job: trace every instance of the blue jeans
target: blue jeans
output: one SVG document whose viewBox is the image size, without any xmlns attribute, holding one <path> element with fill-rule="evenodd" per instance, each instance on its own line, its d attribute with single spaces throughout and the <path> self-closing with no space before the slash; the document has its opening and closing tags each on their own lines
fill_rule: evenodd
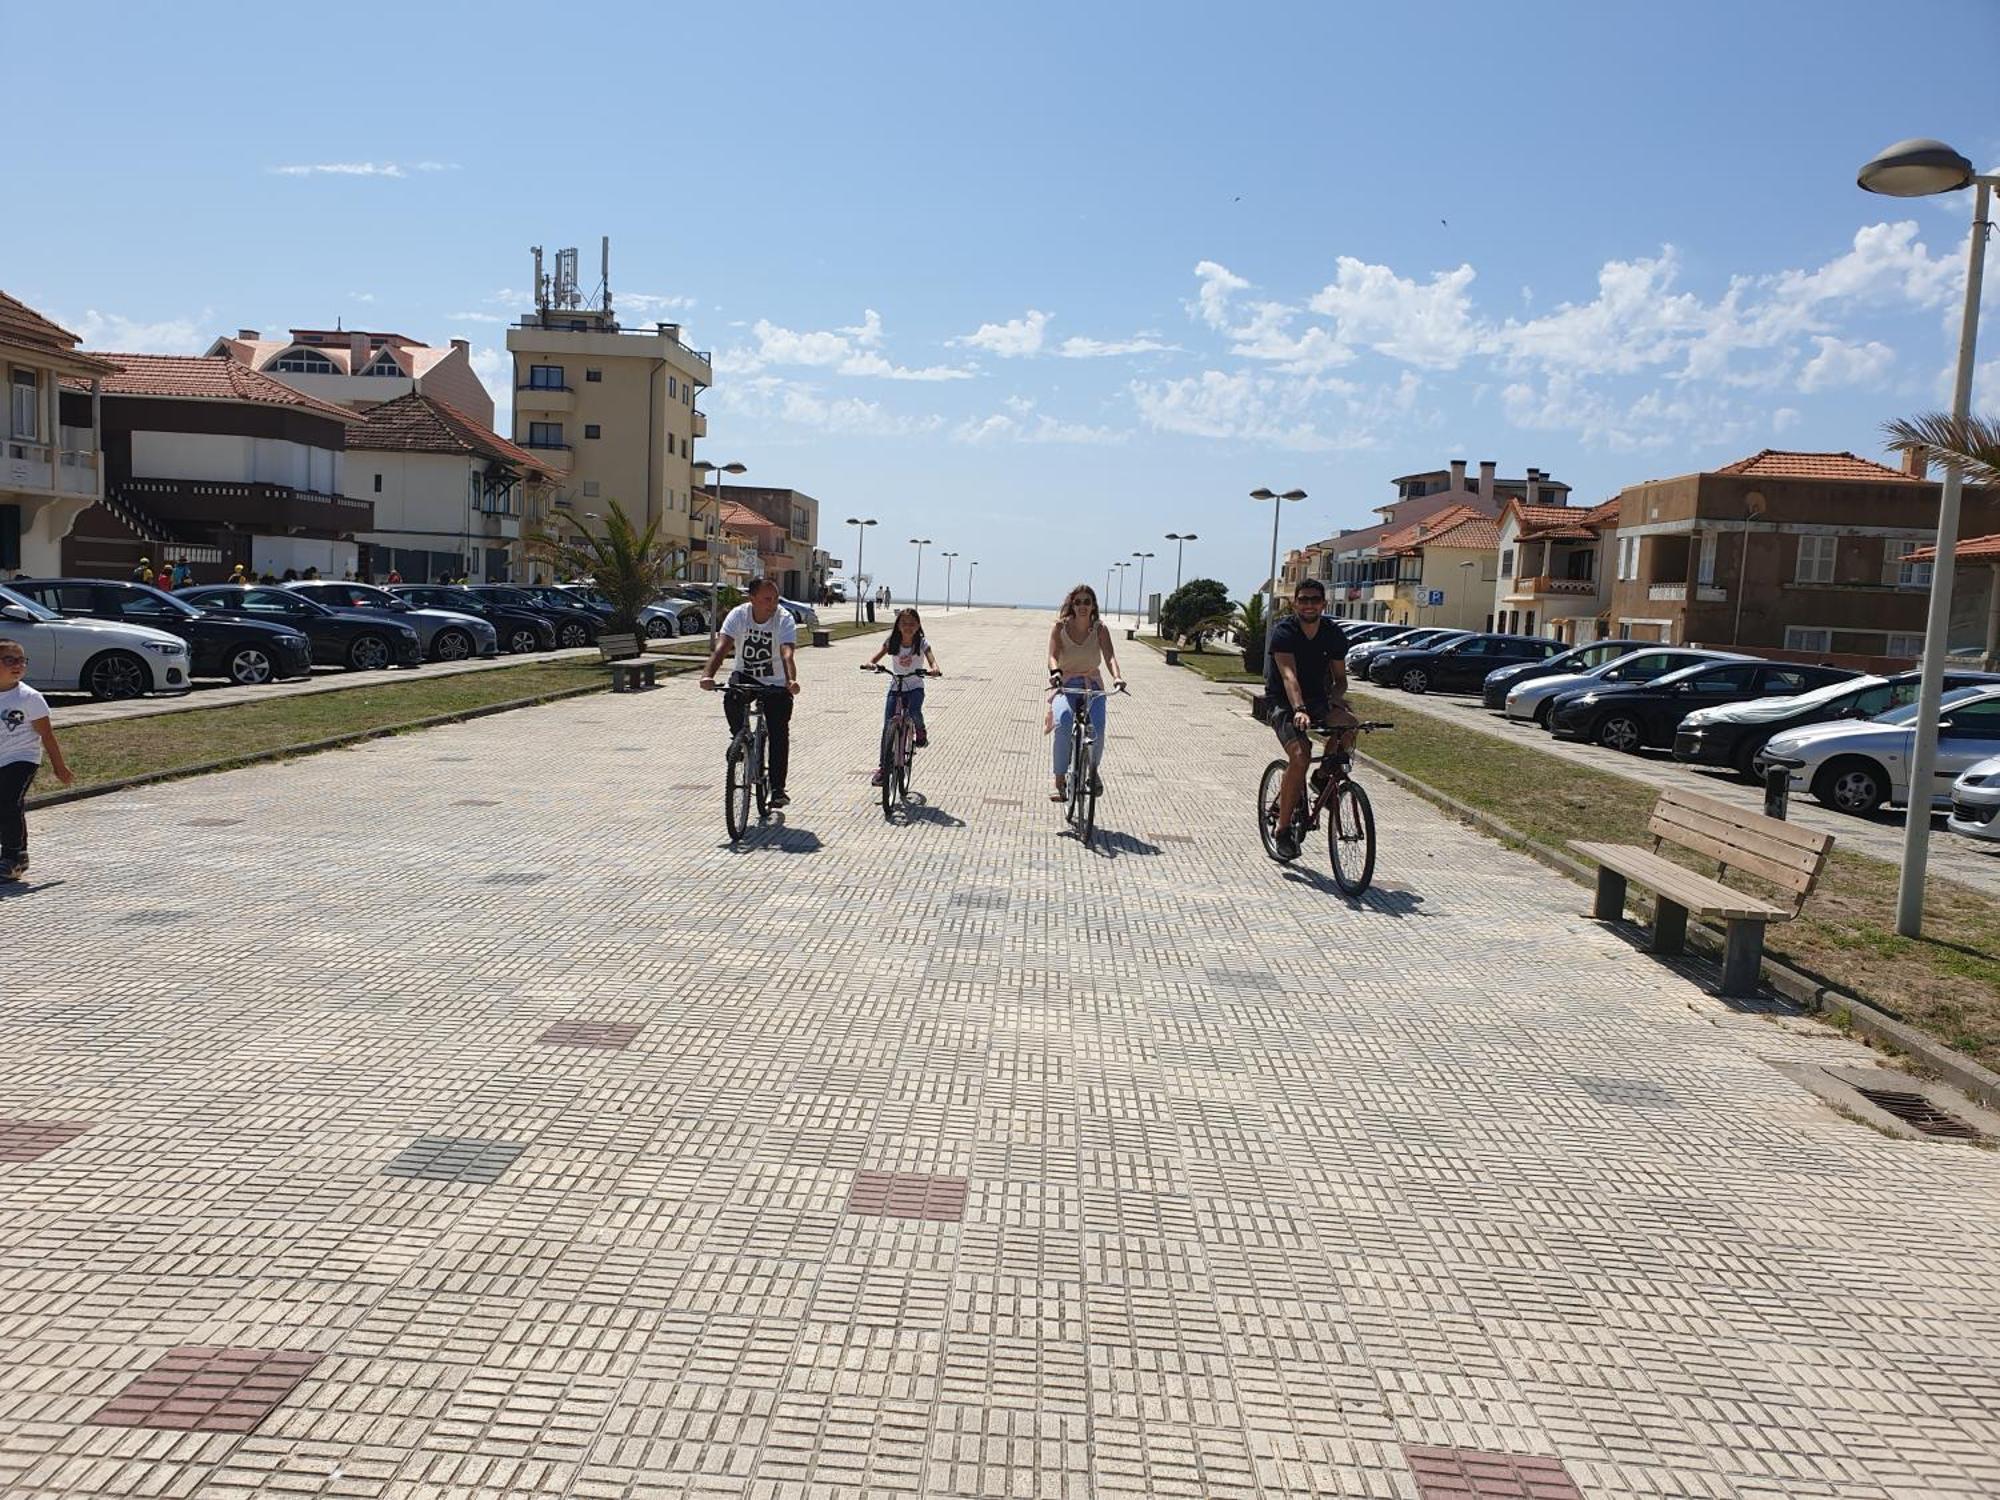
<svg viewBox="0 0 2000 1500">
<path fill-rule="evenodd" d="M 1090 689 L 1089 678 L 1073 677 L 1064 681 L 1065 693 L 1056 700 L 1052 752 L 1052 773 L 1059 778 L 1067 773 L 1071 753 L 1070 740 L 1076 700 L 1069 696 L 1069 691 Z M 1107 699 L 1101 696 L 1089 700 L 1089 719 L 1093 733 L 1092 748 L 1092 771 L 1098 770 L 1104 752 Z"/>
<path fill-rule="evenodd" d="M 907 713 L 920 734 L 926 732 L 923 711 L 925 685 L 921 680 L 913 678 L 901 691 Z M 885 725 L 893 718 L 896 701 L 899 695 L 897 688 L 892 687 L 885 697 L 884 714 Z"/>
</svg>

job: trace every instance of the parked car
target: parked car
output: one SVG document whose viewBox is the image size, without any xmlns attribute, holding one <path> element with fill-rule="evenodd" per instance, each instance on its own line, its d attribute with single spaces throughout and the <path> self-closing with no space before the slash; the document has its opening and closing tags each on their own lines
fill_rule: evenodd
<svg viewBox="0 0 2000 1500">
<path fill-rule="evenodd" d="M 25 595 L 0 586 L 0 630 L 21 641 L 29 658 L 25 680 L 43 692 L 85 691 L 102 700 L 120 700 L 154 693 L 184 693 L 191 688 L 188 645 L 177 636 L 149 627 L 92 619 L 68 619 Z"/>
<path fill-rule="evenodd" d="M 525 609 L 549 619 L 561 647 L 572 648 L 595 644 L 606 618 L 563 591 L 549 586 L 487 584 L 468 586 L 470 593 L 514 608 Z"/>
<path fill-rule="evenodd" d="M 74 578 L 16 580 L 9 587 L 67 618 L 87 618 L 149 627 L 178 637 L 190 647 L 189 675 L 194 678 L 223 678 L 241 686 L 310 675 L 312 649 L 305 635 L 281 623 L 237 619 L 195 607 L 181 597 L 137 582 Z"/>
<path fill-rule="evenodd" d="M 819 617 L 815 608 L 803 602 L 781 596 L 779 601 L 780 605 L 793 615 L 796 626 L 808 628 L 818 627 Z"/>
<path fill-rule="evenodd" d="M 313 663 L 359 670 L 421 665 L 424 655 L 417 630 L 399 619 L 379 613 L 333 609 L 301 594 L 276 585 L 222 585 L 206 585 L 180 592 L 175 596 L 203 609 L 255 620 L 276 621 L 304 633 L 311 643 Z"/>
<path fill-rule="evenodd" d="M 685 606 L 680 618 L 683 633 L 704 633 L 708 630 L 712 609 L 712 595 L 698 585 L 669 585 L 661 591 L 660 602 L 677 601 Z"/>
<path fill-rule="evenodd" d="M 1584 671 L 1552 675 L 1518 684 L 1508 692 L 1503 711 L 1509 719 L 1529 720 L 1546 729 L 1553 704 L 1565 694 L 1607 684 L 1646 682 L 1706 661 L 1753 659 L 1739 654 L 1684 647 L 1656 647 L 1626 654 Z"/>
<path fill-rule="evenodd" d="M 615 609 L 608 597 L 591 584 L 571 583 L 544 586 L 533 586 L 538 589 L 545 588 L 551 593 L 562 596 L 572 604 L 588 610 L 606 622 L 615 614 Z"/>
<path fill-rule="evenodd" d="M 668 639 L 686 635 L 705 634 L 706 625 L 699 607 L 691 601 L 664 595 L 643 608 L 639 619 L 648 639 Z"/>
<path fill-rule="evenodd" d="M 1379 685 L 1393 685 L 1414 694 L 1436 691 L 1467 692 L 1479 690 L 1486 675 L 1497 665 L 1543 660 L 1563 652 L 1562 643 L 1546 638 L 1504 633 L 1476 633 L 1433 647 L 1404 648 L 1393 644 L 1371 657 L 1368 680 Z"/>
<path fill-rule="evenodd" d="M 1623 639 L 1606 639 L 1583 644 L 1554 656 L 1498 667 L 1487 675 L 1482 685 L 1482 707 L 1494 711 L 1504 711 L 1508 693 L 1515 687 L 1534 679 L 1586 672 L 1614 661 L 1649 643 Z"/>
<path fill-rule="evenodd" d="M 1868 722 L 1822 722 L 1772 736 L 1755 764 L 1760 775 L 1774 759 L 1798 762 L 1790 771 L 1789 784 L 1794 791 L 1809 791 L 1820 803 L 1843 812 L 1865 816 L 1885 803 L 1909 806 L 1908 766 L 1919 705 L 1913 702 Z M 1951 807 L 1955 780 L 1977 762 L 2000 754 L 2000 686 L 1962 688 L 1944 696 L 1939 726 L 1935 772 L 1928 800 L 1932 809 Z"/>
<path fill-rule="evenodd" d="M 414 605 L 386 589 L 356 582 L 329 580 L 306 580 L 287 583 L 283 587 L 334 608 L 389 614 L 416 628 L 428 661 L 462 661 L 475 656 L 490 657 L 498 653 L 497 632 L 491 623 L 476 615 Z"/>
<path fill-rule="evenodd" d="M 1705 706 L 1787 694 L 1795 696 L 1830 682 L 1849 680 L 1859 674 L 1845 669 L 1794 663 L 1776 663 L 1747 660 L 1702 663 L 1646 682 L 1603 685 L 1559 697 L 1550 711 L 1549 726 L 1558 738 L 1589 740 L 1614 750 L 1635 753 L 1644 747 L 1670 747 L 1678 724 L 1688 713 Z"/>
<path fill-rule="evenodd" d="M 1370 664 L 1376 655 L 1394 646 L 1399 649 L 1410 649 L 1439 644 L 1472 634 L 1469 630 L 1429 628 L 1409 631 L 1399 636 L 1381 637 L 1352 646 L 1348 652 L 1347 661 L 1350 677 L 1367 678 Z"/>
<path fill-rule="evenodd" d="M 1693 764 L 1731 768 L 1748 778 L 1758 755 L 1772 736 L 1790 729 L 1837 720 L 1870 720 L 1916 699 L 1920 674 L 1913 670 L 1886 676 L 1870 676 L 1829 684 L 1812 692 L 1699 709 L 1685 717 L 1674 735 L 1673 758 Z M 1942 679 L 1946 690 L 2000 683 L 2000 674 L 1947 670 Z"/>
<path fill-rule="evenodd" d="M 483 618 L 496 631 L 501 649 L 513 655 L 556 648 L 557 640 L 555 627 L 546 615 L 473 593 L 469 588 L 453 585 L 390 585 L 388 591 L 414 606 Z"/>
<path fill-rule="evenodd" d="M 1953 783 L 1951 810 L 1947 825 L 1951 831 L 1976 839 L 2000 842 L 2000 754 L 1976 762 L 1960 774 Z"/>
</svg>

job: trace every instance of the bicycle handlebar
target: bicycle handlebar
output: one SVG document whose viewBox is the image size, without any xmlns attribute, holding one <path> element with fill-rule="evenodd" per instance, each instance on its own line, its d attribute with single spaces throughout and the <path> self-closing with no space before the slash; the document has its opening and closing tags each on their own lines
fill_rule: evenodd
<svg viewBox="0 0 2000 1500">
<path fill-rule="evenodd" d="M 1052 693 L 1075 698 L 1108 697 L 1116 693 L 1121 694 L 1129 692 L 1127 684 L 1121 680 L 1114 689 L 1071 688 L 1057 684 L 1048 689 Z"/>
<path fill-rule="evenodd" d="M 859 670 L 906 679 L 913 677 L 942 677 L 941 671 L 920 669 L 914 672 L 902 673 L 896 672 L 877 663 L 860 663 Z"/>
</svg>

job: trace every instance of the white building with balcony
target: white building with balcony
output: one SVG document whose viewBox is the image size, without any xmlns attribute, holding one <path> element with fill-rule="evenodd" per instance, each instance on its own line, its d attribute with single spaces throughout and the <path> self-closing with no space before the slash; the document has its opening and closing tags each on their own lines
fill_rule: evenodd
<svg viewBox="0 0 2000 1500">
<path fill-rule="evenodd" d="M 472 367 L 469 341 L 453 338 L 447 347 L 431 346 L 399 333 L 336 329 L 293 328 L 286 338 L 265 338 L 258 329 L 239 329 L 235 337 L 218 337 L 206 352 L 247 366 L 332 405 L 360 411 L 416 393 L 438 397 L 490 430 L 495 420 L 494 401 Z"/>
<path fill-rule="evenodd" d="M 1499 517 L 1497 580 L 1494 584 L 1491 629 L 1549 637 L 1574 643 L 1600 638 L 1600 618 L 1608 603 L 1609 585 L 1599 558 L 1606 529 L 1616 525 L 1617 501 L 1597 507 L 1533 504 L 1510 499 Z"/>
<path fill-rule="evenodd" d="M 0 291 L 0 383 L 5 383 L 6 405 L 0 424 L 0 576 L 59 572 L 63 544 L 79 515 L 103 497 L 101 379 L 119 368 L 109 361 L 79 352 L 77 337 Z M 86 389 L 64 392 L 62 381 L 80 382 Z"/>
</svg>

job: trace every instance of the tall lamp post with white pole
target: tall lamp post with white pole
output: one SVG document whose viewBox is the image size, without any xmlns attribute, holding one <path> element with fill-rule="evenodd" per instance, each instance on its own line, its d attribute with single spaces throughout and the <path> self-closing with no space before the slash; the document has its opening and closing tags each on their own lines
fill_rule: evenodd
<svg viewBox="0 0 2000 1500">
<path fill-rule="evenodd" d="M 721 577 L 717 553 L 720 537 L 720 475 L 725 473 L 739 476 L 747 472 L 747 466 L 738 461 L 719 464 L 700 462 L 691 464 L 692 469 L 710 476 L 710 500 L 705 534 L 711 590 L 708 606 L 710 647 L 712 653 L 716 645 L 719 628 Z"/>
<path fill-rule="evenodd" d="M 1114 619 L 1118 615 L 1122 615 L 1123 580 L 1126 572 L 1131 566 L 1131 562 L 1119 561 L 1112 565 L 1117 574 L 1117 604 L 1114 613 Z"/>
<path fill-rule="evenodd" d="M 1270 501 L 1274 503 L 1270 570 L 1267 580 L 1267 620 L 1266 643 L 1275 627 L 1275 590 L 1278 574 L 1278 551 L 1279 519 L 1282 509 L 1280 502 L 1298 502 L 1308 497 L 1303 489 L 1293 489 L 1279 494 L 1265 487 L 1250 491 L 1250 498 L 1257 501 Z"/>
<path fill-rule="evenodd" d="M 1177 542 L 1176 561 L 1176 576 L 1175 591 L 1178 592 L 1182 579 L 1182 562 L 1185 542 L 1198 539 L 1197 534 L 1191 533 L 1182 534 L 1169 532 L 1164 538 Z"/>
<path fill-rule="evenodd" d="M 923 548 L 931 544 L 931 539 L 926 538 L 922 539 L 911 538 L 910 543 L 918 548 L 915 581 L 911 603 L 913 606 L 920 607 L 921 571 Z"/>
<path fill-rule="evenodd" d="M 960 554 L 955 551 L 945 551 L 940 554 L 947 562 L 947 588 L 945 596 L 945 611 L 950 612 L 952 597 L 952 588 L 953 560 Z"/>
<path fill-rule="evenodd" d="M 968 591 L 966 605 L 968 610 L 973 608 L 973 571 L 977 566 L 977 560 L 968 560 Z"/>
<path fill-rule="evenodd" d="M 1919 683 L 1918 711 L 1909 765 L 1909 793 L 1897 909 L 1897 932 L 1909 938 L 1921 935 L 1943 669 L 1947 645 L 1962 482 L 1960 471 L 1948 466 L 1942 477 L 1934 562 Z M 1884 150 L 1860 169 L 1857 185 L 1868 191 L 1898 197 L 1928 196 L 1974 187 L 1972 222 L 1952 408 L 1953 421 L 1962 426 L 1969 417 L 1985 246 L 1993 188 L 2000 183 L 2000 174 L 1978 175 L 1967 158 L 1939 141 L 1921 138 L 1902 141 Z"/>
<path fill-rule="evenodd" d="M 860 625 L 863 620 L 862 580 L 864 576 L 863 565 L 865 542 L 865 528 L 877 525 L 877 520 L 873 518 L 848 518 L 847 523 L 857 527 L 857 555 L 855 565 L 851 575 L 854 588 L 855 624 Z"/>
<path fill-rule="evenodd" d="M 1151 559 L 1155 554 L 1151 552 L 1135 551 L 1132 556 L 1139 561 L 1139 573 L 1137 591 L 1135 602 L 1135 626 L 1142 626 L 1145 606 L 1143 586 L 1146 560 Z"/>
</svg>

